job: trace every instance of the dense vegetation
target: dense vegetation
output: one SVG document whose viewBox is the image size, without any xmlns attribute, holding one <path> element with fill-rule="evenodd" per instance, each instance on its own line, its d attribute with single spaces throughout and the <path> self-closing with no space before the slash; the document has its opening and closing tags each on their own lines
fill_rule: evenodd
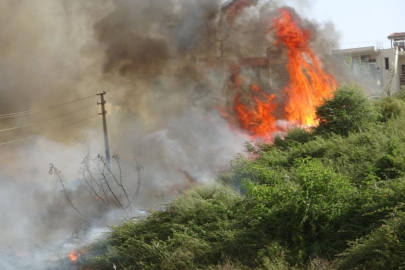
<svg viewBox="0 0 405 270">
<path fill-rule="evenodd" d="M 357 85 L 342 85 L 333 98 L 317 109 L 320 125 L 312 130 L 294 129 L 284 136 L 277 137 L 273 144 L 247 145 L 248 156 L 240 155 L 234 160 L 231 172 L 221 176 L 219 185 L 199 188 L 188 192 L 171 203 L 163 210 L 150 213 L 147 217 L 129 221 L 112 228 L 110 234 L 106 239 L 88 246 L 86 254 L 80 260 L 81 269 L 112 269 L 114 263 L 118 269 L 341 269 L 405 269 L 405 116 L 404 94 L 372 101 L 367 98 Z"/>
</svg>

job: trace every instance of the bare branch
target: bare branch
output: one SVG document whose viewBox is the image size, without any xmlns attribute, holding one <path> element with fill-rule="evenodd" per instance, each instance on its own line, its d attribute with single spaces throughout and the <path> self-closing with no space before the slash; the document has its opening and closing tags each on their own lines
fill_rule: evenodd
<svg viewBox="0 0 405 270">
<path fill-rule="evenodd" d="M 116 181 L 118 186 L 120 186 L 124 193 L 128 203 L 127 209 L 129 206 L 131 213 L 133 212 L 131 202 L 128 195 L 126 190 L 123 185 L 122 176 L 122 172 L 120 160 L 119 155 L 118 156 L 117 154 L 113 156 L 113 161 L 114 159 L 117 164 L 118 169 L 119 167 L 119 179 L 120 179 L 119 183 Z M 116 180 L 116 179 L 112 172 L 111 172 L 110 168 L 107 168 L 114 178 Z"/>
<path fill-rule="evenodd" d="M 91 220 L 79 211 L 75 206 L 69 197 L 61 174 L 61 170 L 60 172 L 51 162 L 50 167 L 49 174 L 57 176 L 58 179 L 62 186 L 64 195 L 66 199 L 75 211 L 86 220 L 90 222 L 91 222 Z"/>
<path fill-rule="evenodd" d="M 108 205 L 107 203 L 102 197 L 94 188 L 95 187 L 89 184 L 85 175 L 83 175 L 83 179 L 86 184 L 87 185 L 84 185 L 82 184 L 90 194 L 90 195 L 94 194 L 95 198 L 101 200 L 102 203 L 108 207 L 109 207 L 109 203 Z M 89 189 L 91 190 L 88 190 Z"/>
<path fill-rule="evenodd" d="M 98 162 L 98 164 L 99 170 L 109 190 L 115 199 L 119 206 L 127 216 L 129 216 L 128 215 L 125 209 L 118 198 L 115 193 L 112 189 L 108 181 L 107 177 L 101 169 Z M 106 165 L 106 164 L 103 159 L 101 155 L 99 155 L 98 158 L 98 160 L 102 162 L 104 166 L 104 170 L 106 168 L 109 170 Z"/>
<path fill-rule="evenodd" d="M 137 161 L 137 163 L 134 167 L 134 168 L 137 173 L 137 186 L 136 191 L 131 201 L 131 204 L 136 201 L 139 195 L 140 187 L 142 179 L 142 170 L 144 169 Z"/>
<path fill-rule="evenodd" d="M 108 195 L 107 194 L 101 181 L 100 182 L 100 183 L 95 179 L 90 169 L 90 165 L 87 163 L 85 168 L 87 172 L 91 179 L 92 187 L 94 182 L 95 183 L 103 194 L 104 194 L 106 200 L 108 205 L 110 205 L 110 200 Z M 117 203 L 116 205 L 118 206 Z"/>
</svg>

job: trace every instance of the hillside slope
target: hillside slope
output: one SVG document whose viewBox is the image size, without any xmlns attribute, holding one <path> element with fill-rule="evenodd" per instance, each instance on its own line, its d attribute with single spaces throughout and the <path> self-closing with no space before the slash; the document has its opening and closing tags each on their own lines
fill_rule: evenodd
<svg viewBox="0 0 405 270">
<path fill-rule="evenodd" d="M 402 92 L 396 97 L 370 101 L 356 85 L 344 85 L 336 92 L 334 97 L 318 108 L 319 127 L 310 130 L 296 129 L 291 131 L 283 138 L 277 137 L 273 144 L 246 145 L 248 155 L 239 155 L 232 163 L 232 169 L 228 174 L 220 176 L 218 185 L 197 188 L 188 192 L 168 205 L 164 210 L 150 213 L 147 217 L 131 220 L 112 228 L 108 237 L 85 248 L 85 253 L 78 262 L 80 269 L 112 269 L 113 264 L 119 269 L 400 269 L 405 268 L 405 214 L 404 210 L 405 194 L 405 104 Z"/>
</svg>

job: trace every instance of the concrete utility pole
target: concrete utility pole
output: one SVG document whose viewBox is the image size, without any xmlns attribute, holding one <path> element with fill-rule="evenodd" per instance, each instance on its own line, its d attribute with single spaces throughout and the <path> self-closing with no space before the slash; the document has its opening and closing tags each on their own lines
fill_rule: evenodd
<svg viewBox="0 0 405 270">
<path fill-rule="evenodd" d="M 100 96 L 101 102 L 99 102 L 96 104 L 101 105 L 102 112 L 98 115 L 102 115 L 103 127 L 104 136 L 105 148 L 105 152 L 106 164 L 109 169 L 110 167 L 110 157 L 109 144 L 108 137 L 107 124 L 106 117 L 107 111 L 105 110 L 105 106 L 106 102 L 104 98 L 105 93 L 106 94 L 105 90 L 104 92 L 96 95 Z"/>
</svg>

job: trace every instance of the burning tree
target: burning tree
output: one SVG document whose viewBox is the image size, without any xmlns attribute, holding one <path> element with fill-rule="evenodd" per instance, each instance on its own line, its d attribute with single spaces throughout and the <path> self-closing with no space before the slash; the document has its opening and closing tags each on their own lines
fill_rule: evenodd
<svg viewBox="0 0 405 270">
<path fill-rule="evenodd" d="M 302 28 L 299 24 L 298 17 L 287 9 L 281 9 L 279 18 L 274 21 L 275 34 L 277 38 L 276 45 L 285 45 L 287 50 L 288 62 L 287 67 L 290 78 L 290 83 L 284 90 L 288 97 L 288 100 L 285 108 L 287 115 L 287 120 L 294 124 L 296 123 L 303 126 L 313 126 L 317 124 L 316 117 L 316 107 L 322 104 L 324 99 L 332 97 L 333 92 L 336 88 L 337 84 L 332 76 L 324 72 L 322 68 L 322 64 L 310 47 L 311 32 L 307 29 Z"/>
<path fill-rule="evenodd" d="M 268 140 L 276 132 L 284 129 L 277 125 L 277 120 L 285 120 L 295 126 L 312 127 L 317 125 L 318 121 L 316 117 L 316 107 L 320 106 L 325 99 L 332 97 L 334 91 L 337 85 L 332 75 L 326 73 L 323 69 L 321 62 L 310 46 L 311 40 L 311 31 L 305 28 L 301 25 L 299 17 L 290 9 L 284 8 L 279 10 L 279 16 L 272 22 L 269 33 L 274 34 L 276 40 L 274 45 L 282 48 L 287 57 L 286 70 L 289 76 L 289 82 L 282 90 L 282 95 L 286 100 L 282 102 L 278 101 L 275 94 L 267 94 L 256 84 L 252 84 L 247 91 L 243 90 L 242 84 L 244 80 L 241 76 L 238 67 L 233 67 L 230 79 L 232 87 L 234 90 L 233 112 L 240 127 L 245 130 L 254 138 Z M 277 104 L 285 103 L 281 106 L 282 114 L 276 114 Z M 275 89 L 270 90 L 275 93 Z M 248 91 L 248 95 L 243 93 Z"/>
</svg>

